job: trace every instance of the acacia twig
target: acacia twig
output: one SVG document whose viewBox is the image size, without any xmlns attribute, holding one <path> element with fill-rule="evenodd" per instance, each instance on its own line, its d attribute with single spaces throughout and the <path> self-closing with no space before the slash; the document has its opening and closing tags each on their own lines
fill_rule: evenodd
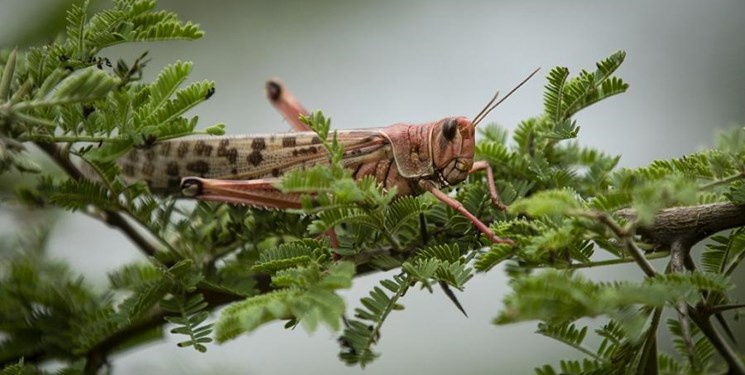
<svg viewBox="0 0 745 375">
<path fill-rule="evenodd" d="M 689 362 L 693 367 L 695 364 L 695 353 L 690 326 L 690 320 L 688 314 L 688 310 L 685 301 L 681 299 L 675 303 L 675 309 L 677 313 L 681 328 L 681 334 L 686 346 Z M 682 273 L 684 270 L 684 260 L 691 249 L 683 246 L 680 242 L 676 241 L 671 245 L 670 250 L 671 255 L 669 271 L 672 273 Z"/>
<path fill-rule="evenodd" d="M 607 214 L 602 212 L 600 212 L 593 215 L 593 217 L 611 229 L 620 240 L 631 256 L 634 260 L 648 277 L 654 277 L 657 273 L 653 266 L 645 256 L 642 250 L 638 247 L 633 239 L 633 232 L 630 232 L 623 228 Z"/>
<path fill-rule="evenodd" d="M 701 314 L 694 308 L 688 305 L 688 315 L 701 330 L 703 334 L 707 337 L 718 352 L 729 366 L 729 370 L 728 374 L 739 375 L 745 375 L 745 365 L 733 348 L 726 341 L 710 322 L 709 317 Z"/>
<path fill-rule="evenodd" d="M 103 221 L 112 226 L 120 230 L 147 256 L 151 256 L 155 255 L 158 249 L 154 244 L 146 239 L 121 213 L 111 210 L 103 209 Z M 58 145 L 51 143 L 36 142 L 35 145 L 47 154 L 72 178 L 76 180 L 81 180 L 85 178 L 82 172 L 67 157 L 63 155 L 62 151 Z"/>
</svg>

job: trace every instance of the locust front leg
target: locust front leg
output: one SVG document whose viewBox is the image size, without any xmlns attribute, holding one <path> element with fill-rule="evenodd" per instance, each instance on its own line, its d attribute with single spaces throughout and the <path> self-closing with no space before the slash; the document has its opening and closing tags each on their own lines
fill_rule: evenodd
<svg viewBox="0 0 745 375">
<path fill-rule="evenodd" d="M 515 245 L 513 241 L 509 239 L 502 239 L 497 236 L 478 218 L 466 209 L 460 202 L 449 196 L 437 188 L 432 182 L 425 180 L 421 180 L 419 183 L 420 187 L 428 191 L 441 201 L 468 219 L 485 235 L 494 243 L 503 243 L 511 245 Z"/>
<path fill-rule="evenodd" d="M 497 191 L 496 186 L 494 180 L 494 175 L 493 170 L 491 166 L 488 162 L 484 161 L 475 161 L 469 173 L 470 174 L 483 170 L 485 170 L 487 174 L 487 184 L 492 202 L 499 210 L 504 211 L 508 208 L 501 200 Z"/>
</svg>

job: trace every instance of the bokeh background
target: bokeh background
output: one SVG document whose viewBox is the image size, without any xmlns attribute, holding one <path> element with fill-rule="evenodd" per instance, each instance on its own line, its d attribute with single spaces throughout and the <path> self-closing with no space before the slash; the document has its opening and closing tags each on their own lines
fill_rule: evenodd
<svg viewBox="0 0 745 375">
<path fill-rule="evenodd" d="M 627 93 L 579 113 L 580 143 L 622 156 L 622 166 L 641 166 L 655 159 L 680 156 L 710 145 L 719 129 L 745 124 L 745 1 L 708 1 L 682 0 L 607 2 L 584 1 L 333 1 L 225 1 L 161 0 L 159 6 L 201 24 L 207 35 L 199 41 L 131 45 L 102 52 L 106 57 L 132 60 L 146 50 L 150 51 L 149 78 L 154 77 L 162 66 L 177 59 L 194 61 L 193 79 L 216 80 L 217 95 L 196 109 L 202 126 L 225 122 L 229 133 L 266 133 L 290 129 L 264 99 L 263 84 L 268 77 L 279 76 L 309 109 L 322 109 L 338 128 L 378 127 L 398 122 L 424 122 L 451 115 L 473 116 L 497 89 L 508 90 L 538 66 L 543 74 L 529 82 L 488 118 L 512 130 L 520 120 L 540 113 L 545 75 L 555 65 L 565 65 L 575 73 L 619 49 L 627 51 L 627 60 L 618 72 L 631 86 Z M 533 334 L 535 323 L 498 327 L 490 323 L 508 289 L 501 271 L 476 277 L 459 297 L 470 315 L 465 319 L 440 292 L 410 291 L 404 301 L 406 311 L 393 313 L 382 331 L 381 358 L 365 370 L 366 375 L 408 373 L 528 373 L 535 366 L 578 354 L 568 348 Z M 310 336 L 304 330 L 287 331 L 275 323 L 225 345 L 211 346 L 206 354 L 177 348 L 173 339 L 124 353 L 113 360 L 115 373 L 235 374 L 362 373 L 358 368 L 348 368 L 336 359 L 338 347 L 333 333 L 322 330 Z M 121 234 L 81 215 L 64 215 L 54 232 L 52 256 L 69 260 L 91 283 L 105 285 L 107 271 L 142 257 Z M 0 47 L 46 41 L 27 37 L 30 30 L 51 29 L 60 21 L 53 16 L 66 7 L 65 0 L 0 0 Z M 346 296 L 351 308 L 382 277 L 378 275 L 358 279 Z M 588 272 L 594 278 L 641 277 L 634 267 L 617 267 Z M 0 227 L 10 230 L 13 216 L 0 210 Z"/>
</svg>

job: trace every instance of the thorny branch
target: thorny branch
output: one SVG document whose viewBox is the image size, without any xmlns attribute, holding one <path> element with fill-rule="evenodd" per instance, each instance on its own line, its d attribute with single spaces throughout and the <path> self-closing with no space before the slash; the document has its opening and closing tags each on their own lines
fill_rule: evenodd
<svg viewBox="0 0 745 375">
<path fill-rule="evenodd" d="M 588 216 L 599 221 L 605 225 L 620 239 L 622 244 L 627 250 L 634 260 L 648 277 L 654 277 L 657 273 L 653 266 L 645 256 L 642 250 L 638 247 L 633 238 L 634 233 L 622 227 L 617 223 L 607 214 L 600 212 Z"/>
<path fill-rule="evenodd" d="M 704 239 L 720 231 L 741 227 L 745 225 L 745 205 L 737 205 L 730 203 L 716 203 L 704 205 L 676 207 L 662 210 L 656 214 L 652 225 L 637 228 L 636 233 L 640 235 L 643 240 L 662 249 L 668 249 L 671 255 L 670 266 L 670 272 L 683 272 L 687 261 L 690 261 L 690 253 L 692 246 Z M 689 319 L 693 321 L 710 341 L 728 365 L 731 374 L 745 375 L 745 365 L 733 348 L 722 336 L 712 324 L 710 320 L 712 313 L 706 305 L 694 307 L 681 303 L 675 306 L 680 319 L 683 337 L 685 341 L 691 363 L 695 363 L 693 359 L 694 349 L 689 326 Z M 632 210 L 626 209 L 615 212 L 619 216 L 632 220 L 636 217 Z"/>
<path fill-rule="evenodd" d="M 684 272 L 687 262 L 691 262 L 690 253 L 692 246 L 704 239 L 720 231 L 737 228 L 745 225 L 745 205 L 735 205 L 731 203 L 716 203 L 703 205 L 675 207 L 662 210 L 657 213 L 652 224 L 628 230 L 621 226 L 605 213 L 584 214 L 607 226 L 619 239 L 632 257 L 649 278 L 657 273 L 647 258 L 636 244 L 633 238 L 636 234 L 640 235 L 642 240 L 670 254 L 669 272 Z M 701 331 L 712 343 L 727 363 L 732 374 L 745 375 L 745 365 L 731 346 L 711 323 L 709 319 L 712 314 L 707 306 L 691 307 L 680 301 L 674 305 L 680 321 L 683 339 L 686 345 L 690 363 L 695 363 L 694 345 L 689 324 L 691 319 L 699 327 Z M 637 217 L 632 209 L 623 209 L 614 213 L 618 216 L 632 221 Z M 721 316 L 717 317 L 722 322 Z"/>
<path fill-rule="evenodd" d="M 714 234 L 721 231 L 745 226 L 745 205 L 737 205 L 730 203 L 714 203 L 694 206 L 687 206 L 670 208 L 659 211 L 655 216 L 654 223 L 650 226 L 638 228 L 636 232 L 640 235 L 644 241 L 663 248 L 671 246 L 676 241 L 681 241 L 681 245 L 689 247 Z M 630 209 L 625 209 L 615 212 L 619 216 L 631 220 L 635 219 L 635 213 Z"/>
</svg>

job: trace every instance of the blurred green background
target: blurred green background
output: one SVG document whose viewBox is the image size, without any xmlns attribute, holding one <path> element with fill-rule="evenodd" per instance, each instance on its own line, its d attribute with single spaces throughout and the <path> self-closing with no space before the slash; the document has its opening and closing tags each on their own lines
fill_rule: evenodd
<svg viewBox="0 0 745 375">
<path fill-rule="evenodd" d="M 711 144 L 717 129 L 745 123 L 745 22 L 745 1 L 705 1 L 683 0 L 608 2 L 582 1 L 299 1 L 226 1 L 160 0 L 159 8 L 177 11 L 181 17 L 201 24 L 207 35 L 199 41 L 132 45 L 103 51 L 104 57 L 132 60 L 148 49 L 152 60 L 147 71 L 151 79 L 162 66 L 177 59 L 195 61 L 193 79 L 215 79 L 218 89 L 213 99 L 195 109 L 203 126 L 225 122 L 229 133 L 267 133 L 290 129 L 266 102 L 262 86 L 268 77 L 279 76 L 309 109 L 322 109 L 338 128 L 378 127 L 398 122 L 424 122 L 451 115 L 473 116 L 498 88 L 506 92 L 536 67 L 543 67 L 541 78 L 533 79 L 488 118 L 512 129 L 520 120 L 541 112 L 543 77 L 554 65 L 565 65 L 575 73 L 619 49 L 627 50 L 627 61 L 617 73 L 632 85 L 628 92 L 579 114 L 580 143 L 622 156 L 622 166 L 641 166 L 655 159 L 680 156 Z M 528 373 L 535 366 L 578 354 L 568 348 L 533 334 L 535 323 L 498 327 L 490 324 L 507 289 L 503 275 L 499 271 L 476 277 L 459 297 L 470 315 L 466 320 L 441 293 L 408 292 L 405 311 L 392 314 L 382 332 L 382 358 L 364 370 L 366 375 L 409 373 Z M 128 352 L 114 359 L 115 373 L 248 373 L 253 374 L 362 373 L 337 361 L 335 335 L 321 330 L 311 337 L 302 330 L 285 331 L 279 323 L 222 346 L 211 346 L 206 355 L 175 347 L 175 339 Z M 141 256 L 119 233 L 80 215 L 67 215 L 54 232 L 52 255 L 69 261 L 92 282 L 104 284 L 107 271 Z M 70 2 L 47 0 L 0 0 L 0 47 L 45 43 L 61 23 L 60 12 Z M 615 267 L 587 272 L 595 279 L 642 278 L 634 267 Z M 359 279 L 347 295 L 351 307 L 378 281 L 380 275 Z M 13 217 L 0 212 L 0 226 L 8 227 Z M 745 334 L 742 322 L 735 328 Z"/>
</svg>

